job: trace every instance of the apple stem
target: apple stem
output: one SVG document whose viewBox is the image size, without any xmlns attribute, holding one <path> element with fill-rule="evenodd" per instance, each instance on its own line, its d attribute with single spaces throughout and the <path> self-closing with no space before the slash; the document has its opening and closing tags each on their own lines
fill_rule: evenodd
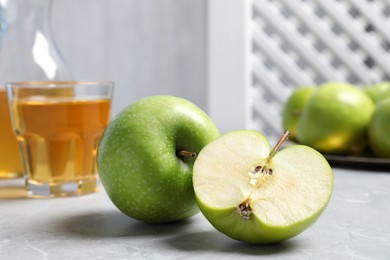
<svg viewBox="0 0 390 260">
<path fill-rule="evenodd" d="M 275 155 L 284 141 L 288 139 L 290 132 L 286 129 L 284 133 L 275 146 L 271 151 L 265 161 L 263 165 L 258 165 L 251 170 L 249 172 L 250 180 L 250 184 L 254 186 L 257 186 L 260 181 L 265 174 L 272 175 L 274 172 L 272 168 L 270 167 L 271 161 L 271 160 Z"/>
<path fill-rule="evenodd" d="M 196 157 L 196 153 L 194 152 L 192 152 L 184 150 L 180 150 L 176 152 L 176 155 L 181 158 L 182 157 L 189 157 L 194 158 Z"/>
<path fill-rule="evenodd" d="M 287 130 L 286 129 L 284 133 L 275 146 L 271 151 L 268 157 L 268 160 L 272 159 L 275 155 L 279 149 L 283 142 L 287 140 L 290 134 L 291 133 Z"/>
</svg>

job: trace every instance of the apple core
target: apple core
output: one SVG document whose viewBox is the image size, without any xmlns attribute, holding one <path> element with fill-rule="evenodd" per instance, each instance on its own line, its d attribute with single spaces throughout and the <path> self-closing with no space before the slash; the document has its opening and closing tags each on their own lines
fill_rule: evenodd
<svg viewBox="0 0 390 260">
<path fill-rule="evenodd" d="M 255 187 L 258 188 L 259 184 L 259 180 L 266 174 L 271 175 L 273 174 L 273 170 L 270 166 L 271 161 L 285 140 L 287 140 L 290 134 L 290 133 L 287 129 L 275 146 L 271 151 L 266 159 L 265 158 L 264 164 L 255 166 L 251 171 L 249 171 L 250 180 L 250 184 Z M 249 219 L 252 212 L 251 203 L 251 198 L 249 197 L 243 202 L 238 205 L 238 210 L 240 215 L 245 219 Z"/>
</svg>

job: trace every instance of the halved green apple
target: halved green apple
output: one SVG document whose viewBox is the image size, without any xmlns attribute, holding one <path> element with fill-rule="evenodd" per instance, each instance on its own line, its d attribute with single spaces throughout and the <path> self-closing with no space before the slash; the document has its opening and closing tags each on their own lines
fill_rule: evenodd
<svg viewBox="0 0 390 260">
<path fill-rule="evenodd" d="M 333 188 L 333 172 L 327 161 L 319 152 L 307 146 L 299 145 L 290 146 L 278 152 L 280 146 L 288 136 L 288 131 L 284 134 L 275 147 L 271 151 L 269 143 L 265 136 L 258 132 L 249 130 L 242 130 L 228 133 L 209 143 L 199 154 L 194 165 L 193 182 L 196 198 L 201 211 L 210 223 L 218 230 L 231 238 L 251 243 L 261 244 L 276 242 L 291 238 L 300 233 L 316 221 L 326 207 L 330 199 Z"/>
</svg>

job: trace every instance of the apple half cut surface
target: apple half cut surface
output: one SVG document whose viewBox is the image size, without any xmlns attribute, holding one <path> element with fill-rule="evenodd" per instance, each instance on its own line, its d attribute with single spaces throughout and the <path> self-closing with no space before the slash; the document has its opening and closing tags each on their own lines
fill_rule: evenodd
<svg viewBox="0 0 390 260">
<path fill-rule="evenodd" d="M 199 207 L 206 218 L 217 230 L 234 239 L 256 244 L 272 243 L 288 239 L 295 236 L 303 231 L 316 221 L 326 207 L 330 199 L 333 188 L 334 177 L 332 169 L 324 157 L 317 151 L 307 146 L 301 145 L 290 146 L 278 152 L 280 146 L 289 134 L 287 130 L 275 147 L 271 151 L 269 143 L 265 136 L 258 132 L 249 130 L 242 130 L 225 134 L 207 145 L 199 154 L 194 165 L 193 178 L 194 190 Z"/>
</svg>

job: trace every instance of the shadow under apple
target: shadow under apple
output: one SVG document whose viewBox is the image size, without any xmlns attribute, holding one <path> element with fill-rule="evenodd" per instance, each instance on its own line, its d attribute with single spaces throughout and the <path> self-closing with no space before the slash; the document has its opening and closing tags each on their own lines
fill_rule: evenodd
<svg viewBox="0 0 390 260">
<path fill-rule="evenodd" d="M 154 238 L 159 238 L 159 241 L 168 247 L 185 252 L 215 252 L 235 254 L 258 255 L 266 255 L 283 254 L 295 249 L 300 246 L 299 240 L 293 239 L 269 245 L 253 245 L 238 241 L 232 239 L 215 230 L 210 225 L 210 229 L 200 231 L 196 231 L 199 227 L 195 219 L 191 218 L 177 222 L 161 224 L 147 224 L 130 218 L 118 211 L 106 211 L 65 217 L 56 221 L 55 227 L 57 232 L 68 236 L 94 238 L 98 239 L 126 237 L 131 238 L 143 238 L 147 237 Z"/>
<path fill-rule="evenodd" d="M 153 236 L 171 236 L 179 233 L 188 226 L 188 222 L 192 221 L 188 219 L 172 223 L 160 224 L 148 224 L 133 219 L 117 211 L 108 211 L 106 212 L 101 212 L 91 213 L 69 217 L 69 216 L 61 220 L 56 220 L 56 227 L 60 232 L 79 237 L 93 237 L 97 238 L 112 237 L 130 237 Z"/>
<path fill-rule="evenodd" d="M 165 240 L 166 244 L 178 250 L 193 252 L 191 251 L 205 251 L 222 252 L 231 254 L 238 253 L 236 254 L 257 255 L 266 255 L 283 254 L 293 250 L 300 246 L 299 241 L 293 239 L 272 244 L 260 245 L 248 244 L 240 241 L 234 240 L 222 234 L 215 230 L 209 230 L 211 231 L 196 232 L 183 234 L 172 237 Z"/>
</svg>

